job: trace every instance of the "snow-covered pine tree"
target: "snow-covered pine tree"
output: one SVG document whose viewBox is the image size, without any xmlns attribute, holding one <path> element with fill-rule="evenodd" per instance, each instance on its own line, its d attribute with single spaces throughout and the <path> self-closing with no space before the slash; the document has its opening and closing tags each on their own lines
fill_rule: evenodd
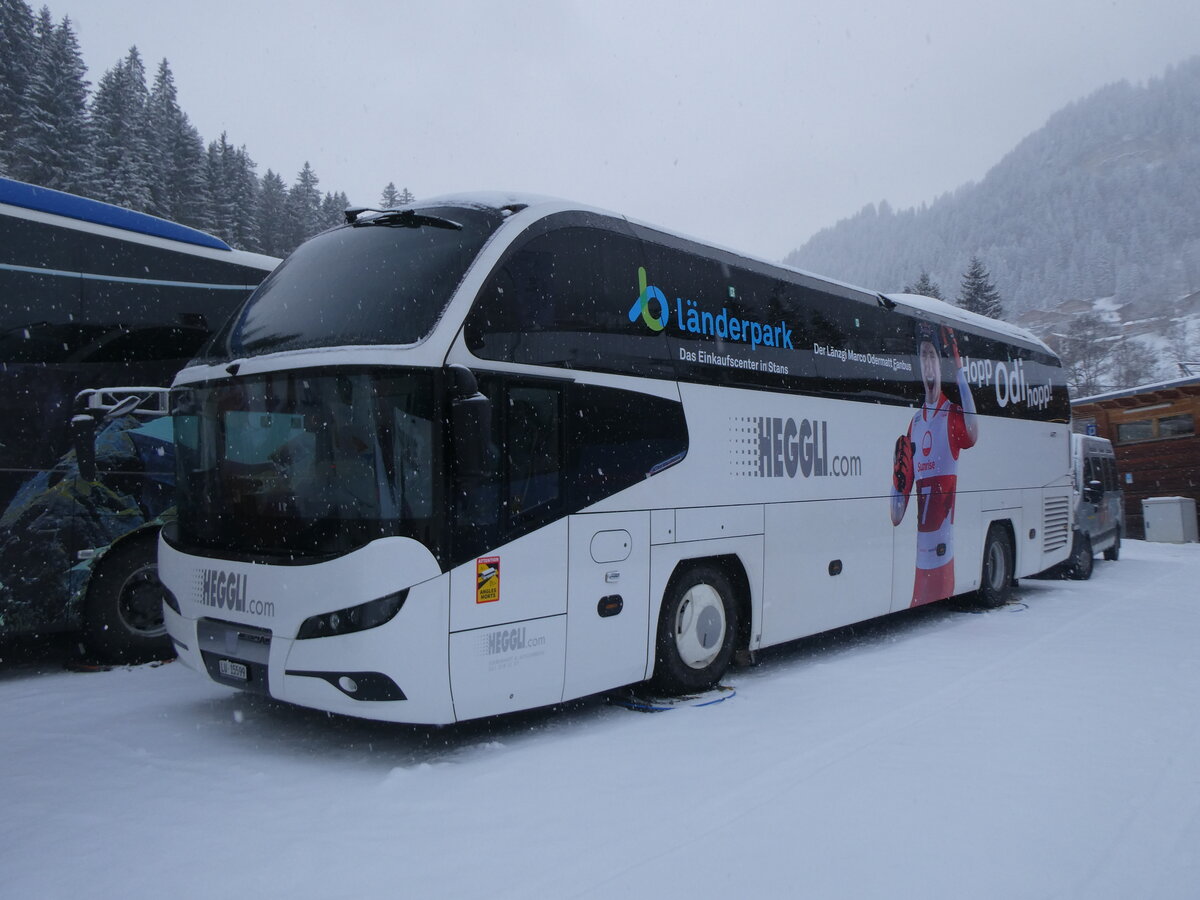
<svg viewBox="0 0 1200 900">
<path fill-rule="evenodd" d="M 206 229 L 210 228 L 204 146 L 201 137 L 178 104 L 176 87 L 168 61 L 164 58 L 160 64 L 149 96 L 146 120 L 146 135 L 151 162 L 150 203 L 149 212 L 171 220 Z"/>
<path fill-rule="evenodd" d="M 249 154 L 246 147 L 242 145 L 234 153 L 227 173 L 230 177 L 230 186 L 234 210 L 233 226 L 234 230 L 232 244 L 239 249 L 261 251 L 261 241 L 258 229 L 258 216 L 257 212 L 259 184 L 255 163 Z"/>
<path fill-rule="evenodd" d="M 403 206 L 412 203 L 415 199 L 414 194 L 406 187 L 401 190 L 398 200 L 398 205 Z"/>
<path fill-rule="evenodd" d="M 277 257 L 283 257 L 291 249 L 288 245 L 288 230 L 287 189 L 282 177 L 269 168 L 260 183 L 258 210 L 260 252 Z"/>
<path fill-rule="evenodd" d="M 27 89 L 36 60 L 37 50 L 34 16 L 29 6 L 22 0 L 0 0 L 0 174 L 8 174 L 11 163 L 14 130 L 22 118 L 22 111 Z"/>
<path fill-rule="evenodd" d="M 320 215 L 322 230 L 344 224 L 344 212 L 349 205 L 348 196 L 343 192 L 327 193 L 322 201 Z"/>
<path fill-rule="evenodd" d="M 257 207 L 259 185 L 255 170 L 256 166 L 244 146 L 235 149 L 228 139 L 227 134 L 223 132 L 218 140 L 210 143 L 207 152 L 207 177 L 210 200 L 210 216 L 213 223 L 213 233 L 238 249 L 259 250 L 261 245 Z"/>
<path fill-rule="evenodd" d="M 991 277 L 978 256 L 972 256 L 968 269 L 964 275 L 957 303 L 959 307 L 991 318 L 1000 319 L 1003 314 L 1003 307 L 1000 295 L 991 281 Z"/>
<path fill-rule="evenodd" d="M 1073 398 L 1096 395 L 1109 387 L 1108 377 L 1113 363 L 1113 354 L 1117 337 L 1115 330 L 1094 312 L 1073 316 L 1064 332 L 1051 335 L 1050 342 L 1060 357 Z"/>
<path fill-rule="evenodd" d="M 922 270 L 919 277 L 916 282 L 906 285 L 903 289 L 904 293 L 916 294 L 942 300 L 945 299 L 938 284 L 932 280 L 927 270 Z"/>
<path fill-rule="evenodd" d="M 91 168 L 86 110 L 87 89 L 86 70 L 70 20 L 65 17 L 57 27 L 50 21 L 48 9 L 44 8 L 37 22 L 36 57 L 22 102 L 20 116 L 11 133 L 9 171 L 13 177 L 55 189 L 77 192 L 85 188 Z"/>
<path fill-rule="evenodd" d="M 392 209 L 400 206 L 400 195 L 396 188 L 394 182 L 389 182 L 382 191 L 379 203 L 382 209 Z"/>
<path fill-rule="evenodd" d="M 1108 386 L 1109 390 L 1121 390 L 1136 387 L 1154 380 L 1160 373 L 1152 355 L 1148 353 L 1146 348 L 1128 336 L 1122 336 L 1113 342 L 1110 360 L 1110 382 Z"/>
<path fill-rule="evenodd" d="M 144 67 L 136 46 L 131 48 L 127 56 L 102 76 L 92 103 L 91 125 L 94 138 L 94 173 L 91 194 L 99 199 L 132 209 L 147 210 L 151 200 L 152 163 L 146 137 L 146 119 L 148 96 Z"/>
<path fill-rule="evenodd" d="M 233 240 L 235 232 L 234 222 L 235 221 L 233 175 L 231 171 L 234 148 L 228 141 L 227 133 L 223 131 L 218 139 L 210 142 L 207 146 L 205 164 L 207 189 L 209 198 L 208 217 L 211 231 L 215 235 L 228 242 Z"/>
<path fill-rule="evenodd" d="M 307 160 L 297 176 L 297 180 L 289 190 L 287 204 L 289 225 L 288 240 L 288 251 L 292 250 L 305 240 L 322 230 L 320 214 L 322 197 L 318 189 L 319 179 Z"/>
</svg>

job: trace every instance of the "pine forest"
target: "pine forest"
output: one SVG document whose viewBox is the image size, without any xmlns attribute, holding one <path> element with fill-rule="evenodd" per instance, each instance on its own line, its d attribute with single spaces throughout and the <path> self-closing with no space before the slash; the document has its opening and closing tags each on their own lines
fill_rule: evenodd
<svg viewBox="0 0 1200 900">
<path fill-rule="evenodd" d="M 93 91 L 70 17 L 56 21 L 46 6 L 35 14 L 24 0 L 0 0 L 0 176 L 77 194 L 168 219 L 212 233 L 236 248 L 282 257 L 311 235 L 341 222 L 349 200 L 344 192 L 321 191 L 318 175 L 306 161 L 290 185 L 272 168 L 260 176 L 249 150 L 224 134 L 206 143 L 179 103 L 173 74 L 166 58 L 158 64 L 151 79 L 136 46 L 102 75 Z M 414 195 L 390 182 L 381 192 L 380 205 L 389 208 L 411 202 Z"/>
</svg>

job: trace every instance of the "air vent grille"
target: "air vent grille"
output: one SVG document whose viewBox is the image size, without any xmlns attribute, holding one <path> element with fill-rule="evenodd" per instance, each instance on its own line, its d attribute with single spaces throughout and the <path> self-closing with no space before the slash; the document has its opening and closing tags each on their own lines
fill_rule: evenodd
<svg viewBox="0 0 1200 900">
<path fill-rule="evenodd" d="M 1043 521 L 1043 551 L 1049 553 L 1060 549 L 1068 544 L 1070 539 L 1070 496 L 1054 496 L 1044 498 Z"/>
</svg>

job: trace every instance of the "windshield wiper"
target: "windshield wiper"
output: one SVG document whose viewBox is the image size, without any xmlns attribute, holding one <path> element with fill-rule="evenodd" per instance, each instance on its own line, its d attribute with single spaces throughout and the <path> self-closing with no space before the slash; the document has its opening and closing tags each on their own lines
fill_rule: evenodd
<svg viewBox="0 0 1200 900">
<path fill-rule="evenodd" d="M 419 227 L 428 226 L 461 231 L 464 227 L 459 223 L 447 218 L 418 212 L 412 209 L 396 210 L 383 210 L 359 207 L 345 209 L 344 213 L 347 224 L 355 226 L 381 225 L 391 227 Z M 378 212 L 380 215 L 360 220 L 359 216 L 368 212 Z"/>
</svg>

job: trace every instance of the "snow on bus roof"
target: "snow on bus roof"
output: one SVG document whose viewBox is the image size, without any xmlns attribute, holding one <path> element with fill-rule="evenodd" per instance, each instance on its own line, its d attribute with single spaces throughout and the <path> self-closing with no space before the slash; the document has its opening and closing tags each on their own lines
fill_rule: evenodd
<svg viewBox="0 0 1200 900">
<path fill-rule="evenodd" d="M 1000 320 L 984 316 L 961 308 L 941 300 L 920 295 L 899 293 L 889 293 L 882 296 L 900 305 L 919 310 L 928 314 L 953 321 L 957 320 L 969 324 L 980 331 L 989 332 L 1005 338 L 1017 340 L 1032 344 L 1048 353 L 1054 353 L 1043 341 L 1025 328 Z"/>
<path fill-rule="evenodd" d="M 60 191 L 0 177 L 0 203 L 99 225 L 218 250 L 233 250 L 228 244 L 214 236 L 193 228 L 143 213 Z"/>
</svg>

